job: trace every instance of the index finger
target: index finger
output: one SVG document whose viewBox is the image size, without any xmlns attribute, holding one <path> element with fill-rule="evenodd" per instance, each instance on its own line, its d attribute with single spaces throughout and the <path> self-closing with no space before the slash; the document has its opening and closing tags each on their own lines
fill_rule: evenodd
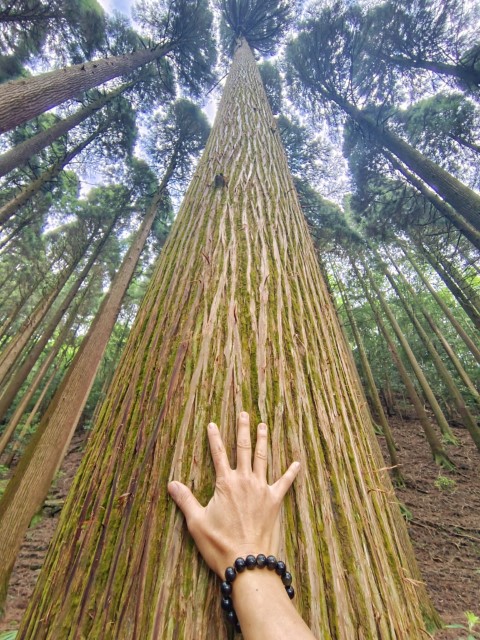
<svg viewBox="0 0 480 640">
<path fill-rule="evenodd" d="M 224 476 L 231 470 L 225 448 L 218 428 L 213 422 L 208 425 L 208 436 L 211 453 L 216 473 L 217 479 Z"/>
</svg>

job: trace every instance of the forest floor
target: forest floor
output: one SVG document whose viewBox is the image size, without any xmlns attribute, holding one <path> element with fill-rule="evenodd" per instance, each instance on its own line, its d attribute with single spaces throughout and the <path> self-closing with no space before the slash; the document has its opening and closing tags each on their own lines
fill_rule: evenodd
<svg viewBox="0 0 480 640">
<path fill-rule="evenodd" d="M 456 465 L 456 472 L 443 471 L 433 463 L 418 421 L 393 417 L 391 422 L 407 487 L 397 490 L 398 497 L 411 514 L 408 527 L 417 555 L 420 568 L 435 606 L 446 624 L 466 624 L 465 612 L 470 610 L 480 616 L 480 492 L 479 455 L 465 430 L 454 429 L 461 446 L 448 448 L 449 455 Z M 18 622 L 26 608 L 58 519 L 55 502 L 65 496 L 80 461 L 85 435 L 81 433 L 74 437 L 68 454 L 49 497 L 50 506 L 43 510 L 44 517 L 30 528 L 13 573 L 7 603 L 6 616 L 0 624 L 0 631 L 18 628 Z M 454 640 L 467 638 L 467 634 L 457 629 L 444 629 L 435 633 L 435 640 Z"/>
</svg>

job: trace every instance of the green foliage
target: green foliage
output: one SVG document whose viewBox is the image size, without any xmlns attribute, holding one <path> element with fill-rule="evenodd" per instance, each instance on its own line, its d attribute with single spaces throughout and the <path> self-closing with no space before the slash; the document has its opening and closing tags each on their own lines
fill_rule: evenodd
<svg viewBox="0 0 480 640">
<path fill-rule="evenodd" d="M 258 67 L 270 106 L 274 115 L 276 115 L 280 113 L 282 109 L 282 80 L 278 66 L 268 61 L 263 61 Z"/>
<path fill-rule="evenodd" d="M 225 50 L 231 53 L 236 42 L 240 38 L 245 38 L 251 47 L 264 54 L 272 54 L 281 39 L 289 28 L 292 18 L 293 4 L 288 0 L 220 0 L 220 8 L 222 13 L 221 30 L 222 40 Z"/>
<path fill-rule="evenodd" d="M 153 47 L 170 42 L 175 44 L 173 51 L 168 55 L 173 66 L 178 82 L 197 97 L 204 88 L 213 84 L 215 77 L 212 70 L 216 59 L 215 44 L 213 38 L 213 17 L 206 0 L 139 0 L 135 7 L 134 15 L 148 40 L 148 44 Z"/>
<path fill-rule="evenodd" d="M 451 493 L 455 492 L 456 486 L 456 481 L 453 479 L 443 475 L 439 475 L 435 481 L 434 485 L 438 490 Z"/>
<path fill-rule="evenodd" d="M 0 640 L 15 640 L 16 637 L 17 639 L 18 631 L 19 630 L 11 630 L 4 632 L 0 633 Z"/>
<path fill-rule="evenodd" d="M 475 614 L 471 611 L 466 611 L 465 614 L 467 621 L 466 627 L 465 625 L 457 624 L 446 625 L 446 628 L 453 629 L 463 630 L 468 634 L 465 636 L 459 637 L 458 640 L 477 640 L 480 636 L 480 617 Z"/>
</svg>

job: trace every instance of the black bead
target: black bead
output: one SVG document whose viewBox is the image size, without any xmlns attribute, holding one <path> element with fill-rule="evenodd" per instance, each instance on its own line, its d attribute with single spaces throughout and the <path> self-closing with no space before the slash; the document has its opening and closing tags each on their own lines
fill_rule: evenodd
<svg viewBox="0 0 480 640">
<path fill-rule="evenodd" d="M 282 561 L 277 561 L 275 570 L 276 572 L 279 576 L 283 576 L 286 572 L 286 566 L 284 562 Z"/>
<path fill-rule="evenodd" d="M 236 576 L 236 572 L 234 568 L 232 567 L 228 567 L 225 572 L 225 577 L 226 581 L 231 583 L 232 582 L 235 580 Z"/>
<path fill-rule="evenodd" d="M 235 625 L 237 622 L 237 616 L 234 610 L 232 609 L 226 613 L 226 618 L 229 623 L 233 625 Z"/>
<path fill-rule="evenodd" d="M 257 554 L 256 563 L 258 568 L 262 569 L 265 567 L 266 563 L 266 556 L 263 554 L 259 554 L 258 556 Z"/>
<path fill-rule="evenodd" d="M 227 597 L 222 597 L 221 602 L 221 608 L 225 611 L 231 611 L 233 608 L 233 603 L 231 598 Z"/>
<path fill-rule="evenodd" d="M 241 633 L 241 628 L 238 622 L 235 625 L 235 632 L 237 633 Z"/>
<path fill-rule="evenodd" d="M 266 562 L 267 568 L 270 570 L 274 570 L 276 567 L 277 562 L 275 556 L 271 555 L 267 557 Z"/>
<path fill-rule="evenodd" d="M 289 587 L 285 587 L 285 589 L 290 599 L 293 599 L 295 594 L 294 588 L 291 586 L 287 586 Z"/>
<path fill-rule="evenodd" d="M 292 581 L 292 575 L 287 571 L 283 574 L 282 579 L 282 583 L 287 587 L 289 587 L 291 585 Z"/>
<path fill-rule="evenodd" d="M 221 593 L 225 596 L 230 596 L 232 592 L 232 587 L 231 583 L 224 581 L 221 585 Z"/>
<path fill-rule="evenodd" d="M 248 555 L 245 560 L 246 565 L 247 569 L 251 570 L 256 567 L 256 563 L 257 561 L 255 556 L 253 555 Z"/>
<path fill-rule="evenodd" d="M 234 565 L 237 572 L 240 573 L 244 571 L 246 567 L 246 562 L 242 557 L 238 557 L 235 561 Z"/>
</svg>

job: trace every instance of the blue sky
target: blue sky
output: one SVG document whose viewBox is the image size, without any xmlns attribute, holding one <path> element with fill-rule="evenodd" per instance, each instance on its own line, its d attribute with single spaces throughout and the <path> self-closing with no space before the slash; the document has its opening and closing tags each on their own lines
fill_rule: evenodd
<svg viewBox="0 0 480 640">
<path fill-rule="evenodd" d="M 99 0 L 99 2 L 107 12 L 111 13 L 115 10 L 125 13 L 128 16 L 130 16 L 130 8 L 133 3 L 133 0 Z"/>
</svg>

